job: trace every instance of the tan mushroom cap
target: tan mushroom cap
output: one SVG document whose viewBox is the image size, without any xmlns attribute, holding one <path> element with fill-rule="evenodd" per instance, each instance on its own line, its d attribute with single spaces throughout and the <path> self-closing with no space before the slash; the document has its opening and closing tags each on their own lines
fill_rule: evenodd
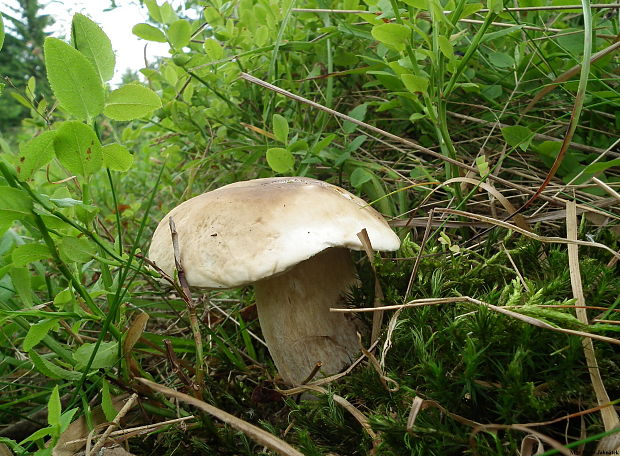
<svg viewBox="0 0 620 456">
<path fill-rule="evenodd" d="M 174 257 L 168 218 L 173 217 L 178 235 L 181 260 L 189 286 L 212 288 L 230 288 L 249 284 L 280 273 L 330 247 L 344 247 L 356 250 L 363 248 L 356 234 L 366 227 L 374 251 L 390 251 L 399 249 L 400 240 L 380 214 L 361 199 L 341 188 L 318 180 L 302 177 L 261 178 L 234 183 L 192 198 L 173 209 L 159 224 L 154 233 L 148 256 L 167 274 L 174 275 Z"/>
</svg>

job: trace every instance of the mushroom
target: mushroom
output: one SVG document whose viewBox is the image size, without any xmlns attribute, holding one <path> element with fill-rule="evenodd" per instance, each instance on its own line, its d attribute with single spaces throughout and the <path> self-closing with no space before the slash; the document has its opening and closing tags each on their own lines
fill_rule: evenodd
<svg viewBox="0 0 620 456">
<path fill-rule="evenodd" d="M 306 177 L 280 177 L 237 182 L 203 194 L 182 203 L 171 211 L 159 224 L 154 233 L 148 255 L 166 274 L 173 275 L 175 264 L 168 218 L 173 217 L 178 235 L 180 260 L 189 286 L 213 289 L 224 289 L 253 284 L 255 288 L 256 306 L 263 335 L 281 378 L 291 384 L 301 384 L 320 361 L 322 374 L 331 375 L 348 366 L 359 351 L 356 324 L 347 314 L 330 312 L 330 307 L 341 307 L 344 296 L 358 281 L 349 249 L 360 250 L 364 248 L 356 234 L 366 228 L 374 250 L 391 251 L 399 249 L 400 240 L 379 213 L 358 197 L 335 185 Z"/>
</svg>

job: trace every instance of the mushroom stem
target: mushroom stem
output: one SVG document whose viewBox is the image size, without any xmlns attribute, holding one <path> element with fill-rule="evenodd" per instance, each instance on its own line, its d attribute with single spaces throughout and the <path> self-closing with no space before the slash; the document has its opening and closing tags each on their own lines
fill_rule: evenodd
<svg viewBox="0 0 620 456">
<path fill-rule="evenodd" d="M 300 384 L 306 379 L 318 362 L 322 363 L 320 374 L 325 375 L 335 374 L 351 363 L 359 348 L 356 326 L 347 314 L 330 312 L 329 307 L 338 307 L 342 302 L 345 295 L 358 281 L 349 250 L 345 248 L 328 248 L 282 274 L 257 282 L 255 288 L 257 309 L 262 332 L 274 362 L 283 380 L 291 384 Z"/>
</svg>

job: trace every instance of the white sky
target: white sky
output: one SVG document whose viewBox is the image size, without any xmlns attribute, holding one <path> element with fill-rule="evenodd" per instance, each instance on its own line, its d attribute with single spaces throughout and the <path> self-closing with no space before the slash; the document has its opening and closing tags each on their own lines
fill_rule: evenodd
<svg viewBox="0 0 620 456">
<path fill-rule="evenodd" d="M 45 5 L 43 13 L 48 14 L 54 18 L 55 24 L 46 31 L 51 33 L 55 37 L 69 41 L 71 20 L 74 13 L 81 13 L 89 17 L 97 23 L 109 37 L 116 55 L 116 61 L 115 74 L 111 84 L 118 84 L 122 75 L 127 68 L 138 70 L 144 67 L 144 47 L 147 43 L 147 59 L 150 64 L 156 56 L 168 55 L 169 45 L 165 43 L 147 42 L 136 37 L 131 31 L 133 26 L 138 23 L 148 21 L 148 12 L 146 6 L 140 6 L 139 0 L 116 0 L 117 8 L 107 11 L 111 4 L 110 0 L 40 0 L 40 4 Z M 168 0 L 177 12 L 183 5 L 183 0 Z M 15 0 L 8 0 L 6 4 L 15 5 Z M 163 0 L 158 0 L 158 4 L 162 4 Z M 0 8 L 3 12 L 9 9 Z M 6 0 L 0 0 L 1 4 Z"/>
</svg>

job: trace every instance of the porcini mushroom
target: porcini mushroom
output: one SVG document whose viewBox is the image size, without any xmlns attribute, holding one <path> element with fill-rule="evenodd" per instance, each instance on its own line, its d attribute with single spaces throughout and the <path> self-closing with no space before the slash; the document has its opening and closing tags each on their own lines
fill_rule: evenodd
<svg viewBox="0 0 620 456">
<path fill-rule="evenodd" d="M 321 372 L 325 375 L 337 373 L 350 364 L 359 350 L 356 326 L 346 314 L 330 312 L 328 308 L 341 306 L 343 297 L 358 280 L 349 249 L 359 250 L 363 248 L 357 234 L 365 227 L 374 250 L 391 251 L 399 248 L 400 240 L 379 213 L 358 197 L 335 185 L 306 177 L 284 177 L 259 179 L 234 183 L 192 198 L 173 209 L 159 224 L 154 233 L 148 256 L 167 274 L 173 275 L 175 269 L 174 256 L 168 218 L 173 217 L 178 234 L 180 258 L 189 286 L 213 289 L 224 289 L 254 284 L 257 310 L 263 335 L 275 364 L 283 380 L 292 384 L 300 384 L 310 374 L 318 361 L 322 363 Z"/>
</svg>

